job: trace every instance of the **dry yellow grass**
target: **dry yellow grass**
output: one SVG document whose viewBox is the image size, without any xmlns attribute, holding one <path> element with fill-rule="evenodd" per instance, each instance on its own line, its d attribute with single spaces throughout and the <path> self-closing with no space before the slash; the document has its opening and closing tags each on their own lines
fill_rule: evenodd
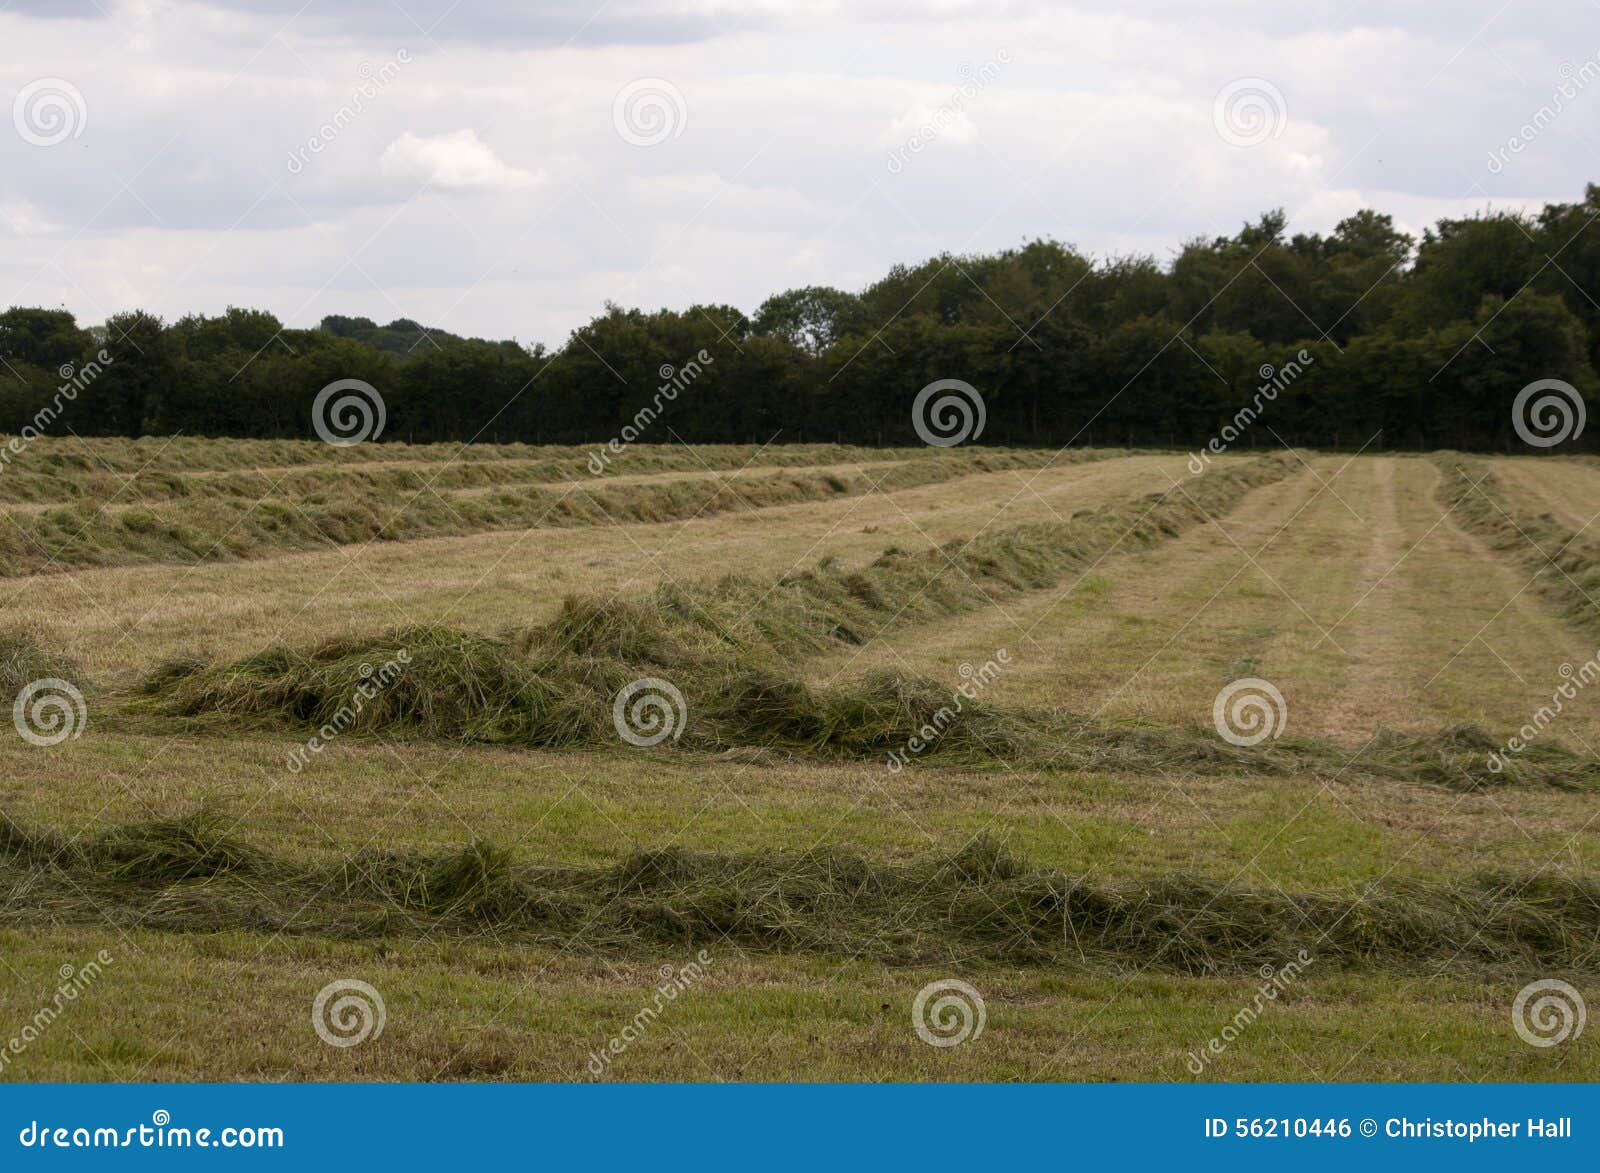
<svg viewBox="0 0 1600 1173">
<path fill-rule="evenodd" d="M 1592 525 L 1600 512 L 1600 465 L 1589 461 L 1523 457 L 1502 459 L 1494 462 L 1495 472 L 1506 489 L 1523 508 L 1532 513 L 1551 513 L 1573 531 L 1595 535 Z"/>
<path fill-rule="evenodd" d="M 301 641 L 406 622 L 449 623 L 483 630 L 547 619 L 562 596 L 575 591 L 627 595 L 644 593 L 661 581 L 734 572 L 775 577 L 827 557 L 868 560 L 893 543 L 912 550 L 980 530 L 1053 516 L 1156 489 L 1166 483 L 1161 470 L 1181 467 L 1180 457 L 1132 456 L 1049 469 L 982 474 L 902 491 L 652 524 L 501 532 L 350 547 L 236 563 L 108 568 L 0 583 L 0 605 L 15 625 L 30 627 L 96 673 L 136 670 L 164 656 L 199 647 L 227 656 L 247 653 L 275 640 Z"/>
<path fill-rule="evenodd" d="M 1592 641 L 1526 590 L 1527 576 L 1461 529 L 1434 498 L 1438 470 L 1423 457 L 1315 458 L 1299 477 L 1255 490 L 1237 511 L 1156 551 L 1110 561 L 1082 581 L 944 630 L 900 632 L 874 648 L 812 664 L 811 675 L 822 680 L 875 663 L 953 680 L 958 664 L 988 659 L 1001 646 L 1015 661 L 987 696 L 1002 703 L 1048 705 L 1177 723 L 1208 724 L 1217 690 L 1236 676 L 1274 680 L 1287 698 L 1292 732 L 1322 735 L 1359 745 L 1381 726 L 1420 731 L 1463 720 L 1508 732 L 1524 722 L 1558 683 L 1562 663 L 1580 664 L 1596 652 Z M 1600 696 L 1570 707 L 1552 736 L 1578 748 L 1600 745 Z"/>
</svg>

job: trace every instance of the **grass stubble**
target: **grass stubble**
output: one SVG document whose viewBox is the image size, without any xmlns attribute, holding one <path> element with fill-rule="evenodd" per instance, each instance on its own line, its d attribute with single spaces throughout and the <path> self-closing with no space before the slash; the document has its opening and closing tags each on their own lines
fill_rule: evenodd
<svg viewBox="0 0 1600 1173">
<path fill-rule="evenodd" d="M 895 967 L 1020 967 L 1115 975 L 1237 976 L 1314 943 L 1321 975 L 1368 972 L 1502 981 L 1531 972 L 1594 973 L 1600 960 L 1600 885 L 1562 870 L 1380 879 L 1299 892 L 1182 872 L 1114 880 L 1037 865 L 982 836 L 957 851 L 892 862 L 845 850 L 696 851 L 674 847 L 639 850 L 605 866 L 537 865 L 486 839 L 425 849 L 366 849 L 333 859 L 277 854 L 236 839 L 216 812 L 204 809 L 72 835 L 0 815 L 1 920 L 14 928 L 60 931 L 106 918 L 125 933 L 255 934 L 371 944 L 438 939 L 636 959 L 710 944 L 757 956 L 845 958 Z M 1059 583 L 1114 550 L 1153 549 L 1295 471 L 1283 455 L 1217 470 L 1181 495 L 1157 494 L 910 554 L 893 548 L 857 570 L 825 564 L 773 582 L 738 575 L 696 586 L 665 585 L 643 601 L 570 597 L 552 622 L 489 634 L 418 625 L 267 650 L 226 663 L 184 656 L 154 667 L 136 687 L 110 686 L 93 695 L 101 722 L 209 738 L 248 730 L 311 731 L 336 718 L 375 666 L 405 653 L 406 667 L 341 729 L 353 737 L 541 748 L 614 745 L 611 700 L 623 685 L 646 674 L 675 681 L 691 715 L 676 746 L 689 756 L 747 752 L 824 760 L 876 758 L 938 720 L 930 757 L 962 768 L 1194 773 L 1248 778 L 1361 776 L 1468 791 L 1524 784 L 1587 793 L 1600 781 L 1600 762 L 1542 742 L 1497 776 L 1482 767 L 1497 738 L 1471 725 L 1423 734 L 1383 733 L 1353 765 L 1346 750 L 1314 739 L 1286 739 L 1247 749 L 1224 744 L 1208 731 L 967 702 L 948 722 L 949 687 L 885 670 L 824 688 L 805 684 L 791 669 L 800 657 L 867 644 L 893 628 L 950 618 Z M 1469 489 L 1445 463 L 1441 497 L 1500 552 L 1519 558 L 1525 525 L 1513 544 L 1480 480 Z M 24 635 L 0 643 L 0 684 L 73 671 Z M 1566 586 L 1542 587 L 1584 619 Z M 1569 557 L 1569 575 L 1589 567 Z"/>
</svg>

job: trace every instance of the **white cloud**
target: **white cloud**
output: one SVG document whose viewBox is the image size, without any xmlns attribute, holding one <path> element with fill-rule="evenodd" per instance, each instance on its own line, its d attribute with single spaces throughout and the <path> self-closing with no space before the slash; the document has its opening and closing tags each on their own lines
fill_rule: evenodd
<svg viewBox="0 0 1600 1173">
<path fill-rule="evenodd" d="M 1582 91 L 1561 118 L 1497 173 L 1485 161 L 1550 95 L 1565 61 L 1577 66 L 1600 51 L 1585 5 L 1533 0 L 1500 14 L 1501 0 L 1365 0 L 1291 8 L 1265 0 L 1225 0 L 1203 11 L 1179 0 L 1133 0 L 1114 8 L 1078 0 L 946 0 L 910 15 L 894 0 L 764 0 L 755 11 L 720 0 L 620 0 L 574 40 L 585 16 L 553 1 L 404 0 L 415 25 L 385 0 L 304 7 L 302 0 L 111 0 L 67 6 L 12 0 L 0 18 L 0 303 L 65 305 L 90 323 L 135 304 L 169 317 L 253 304 L 304 327 L 328 313 L 414 317 L 456 332 L 557 343 L 611 299 L 652 308 L 716 300 L 751 310 L 769 293 L 804 283 L 859 287 L 898 263 L 1052 235 L 1093 254 L 1146 250 L 1165 260 L 1183 240 L 1231 231 L 1276 205 L 1289 209 L 1292 231 L 1323 231 L 1360 206 L 1375 206 L 1416 229 L 1436 215 L 1581 196 L 1584 182 L 1600 175 L 1600 87 Z M 88 104 L 85 134 L 54 148 L 31 147 L 11 131 L 12 96 L 43 75 L 72 81 Z M 1263 77 L 1284 95 L 1282 133 L 1248 150 L 1224 143 L 1213 127 L 1213 99 L 1230 81 Z M 666 78 L 685 99 L 682 133 L 642 148 L 617 135 L 613 106 L 618 91 L 640 78 Z M 891 173 L 887 156 L 946 108 L 953 112 L 935 140 Z M 962 92 L 970 71 L 1005 52 L 1007 64 L 974 94 Z M 404 49 L 406 65 L 369 94 L 362 83 Z"/>
<path fill-rule="evenodd" d="M 468 128 L 449 133 L 423 137 L 407 132 L 391 143 L 382 155 L 381 164 L 386 173 L 412 177 L 446 189 L 486 189 L 508 191 L 536 187 L 545 181 L 545 174 L 512 167 L 501 160 L 488 145 L 482 142 L 473 129 Z"/>
</svg>

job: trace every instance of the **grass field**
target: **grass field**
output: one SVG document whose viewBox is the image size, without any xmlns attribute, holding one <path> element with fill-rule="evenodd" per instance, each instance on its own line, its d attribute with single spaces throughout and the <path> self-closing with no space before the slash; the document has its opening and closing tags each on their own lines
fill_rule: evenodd
<svg viewBox="0 0 1600 1173">
<path fill-rule="evenodd" d="M 1192 475 L 1177 452 L 636 447 L 596 479 L 576 449 L 178 441 L 40 441 L 0 476 L 0 684 L 12 699 L 44 678 L 72 685 L 82 708 L 21 710 L 0 752 L 0 1079 L 1290 1079 L 1589 1080 L 1600 1078 L 1600 1041 L 1576 1030 L 1549 1047 L 1512 1008 L 1530 982 L 1559 980 L 1588 995 L 1600 970 L 1600 664 L 1600 462 L 1585 459 L 1246 452 Z M 318 993 L 351 979 L 384 1021 L 356 1046 L 331 1046 L 313 1024 Z M 970 1027 L 954 1011 L 918 994 L 953 978 Z M 641 678 L 661 708 L 616 706 Z M 1258 708 L 1213 708 L 1237 684 Z"/>
</svg>

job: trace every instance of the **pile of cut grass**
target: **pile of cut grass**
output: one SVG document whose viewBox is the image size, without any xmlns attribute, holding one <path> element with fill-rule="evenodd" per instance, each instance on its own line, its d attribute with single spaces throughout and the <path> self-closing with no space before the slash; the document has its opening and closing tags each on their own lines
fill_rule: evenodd
<svg viewBox="0 0 1600 1173">
<path fill-rule="evenodd" d="M 390 630 L 372 638 L 334 638 L 305 649 L 280 644 L 217 669 L 192 661 L 172 661 L 157 667 L 144 683 L 145 694 L 161 698 L 167 710 L 186 717 L 208 715 L 254 719 L 331 733 L 550 746 L 570 744 L 597 736 L 599 728 L 598 689 L 589 697 L 538 671 L 529 659 L 513 654 L 506 639 L 468 633 L 447 627 L 414 625 Z M 611 676 L 604 685 L 625 683 Z"/>
<path fill-rule="evenodd" d="M 581 655 L 525 641 L 422 626 L 395 629 L 368 639 L 333 639 L 307 649 L 279 646 L 220 668 L 193 661 L 164 664 L 144 684 L 154 714 L 183 718 L 194 732 L 250 727 L 533 747 L 621 746 L 612 705 L 622 688 L 650 673 L 667 673 L 685 699 L 671 744 L 702 751 L 757 748 L 820 757 L 887 760 L 892 750 L 914 759 L 971 764 L 997 759 L 1060 770 L 1175 775 L 1389 779 L 1461 790 L 1517 785 L 1600 791 L 1600 761 L 1551 741 L 1537 742 L 1492 771 L 1489 757 L 1505 740 L 1476 725 L 1458 724 L 1422 734 L 1385 730 L 1357 748 L 1298 736 L 1241 748 L 1224 742 L 1208 727 L 1176 726 L 1002 707 L 961 695 L 934 681 L 877 669 L 854 681 L 821 689 L 710 644 L 679 646 L 650 624 L 590 628 L 597 636 Z"/>
<path fill-rule="evenodd" d="M 959 852 L 898 866 L 835 850 L 718 854 L 675 849 L 637 853 L 603 869 L 521 866 L 505 851 L 483 842 L 429 852 L 369 852 L 317 866 L 275 859 L 230 840 L 206 817 L 112 828 L 76 850 L 58 850 L 61 836 L 0 820 L 0 891 L 29 898 L 0 900 L 0 924 L 101 920 L 190 932 L 239 929 L 354 938 L 490 934 L 497 940 L 626 952 L 670 946 L 831 954 L 905 965 L 980 959 L 1027 965 L 1150 967 L 1192 975 L 1239 972 L 1309 954 L 1316 966 L 1460 972 L 1487 969 L 1600 971 L 1600 883 L 1554 875 L 1490 876 L 1445 883 L 1388 879 L 1334 891 L 1287 893 L 1195 876 L 1165 875 L 1114 883 L 1037 867 L 982 839 Z"/>
<path fill-rule="evenodd" d="M 10 524 L 0 530 L 0 575 L 22 575 L 75 568 L 150 563 L 229 561 L 378 540 L 395 541 L 513 529 L 556 528 L 661 522 L 912 488 L 986 472 L 1040 467 L 1053 458 L 1049 453 L 976 451 L 895 461 L 876 460 L 846 471 L 755 472 L 735 477 L 712 470 L 654 481 L 612 483 L 581 471 L 555 483 L 526 483 L 542 469 L 486 461 L 440 468 L 319 469 L 278 478 L 244 473 L 230 496 L 225 482 L 166 481 L 168 500 L 117 491 L 118 501 L 52 498 L 43 507 L 17 506 L 7 511 Z M 1117 452 L 1082 450 L 1056 463 L 1108 459 Z M 478 486 L 452 489 L 441 483 L 447 476 Z M 321 482 L 321 489 L 293 488 L 294 481 Z"/>
<path fill-rule="evenodd" d="M 620 744 L 612 710 L 617 693 L 649 669 L 617 658 L 570 654 L 535 656 L 516 639 L 479 636 L 441 627 L 412 626 L 367 639 L 334 639 L 307 649 L 278 646 L 220 668 L 178 661 L 159 667 L 143 685 L 158 712 L 197 720 L 197 731 L 234 722 L 343 734 L 541 747 Z M 705 750 L 758 746 L 849 758 L 887 754 L 935 720 L 942 732 L 934 751 L 961 757 L 1016 755 L 1025 746 L 1026 722 L 985 705 L 965 701 L 957 713 L 950 690 L 890 673 L 875 673 L 854 684 L 820 690 L 773 673 L 710 658 L 679 674 L 688 722 L 675 715 L 679 744 Z"/>
</svg>

